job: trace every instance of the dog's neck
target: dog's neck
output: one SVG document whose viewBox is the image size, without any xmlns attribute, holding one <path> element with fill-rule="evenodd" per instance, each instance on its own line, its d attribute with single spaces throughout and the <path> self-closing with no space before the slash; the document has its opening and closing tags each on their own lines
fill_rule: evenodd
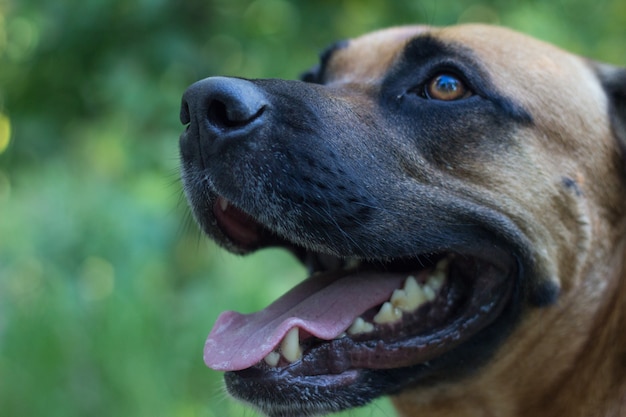
<svg viewBox="0 0 626 417">
<path fill-rule="evenodd" d="M 572 399 L 576 398 L 579 416 L 626 416 L 626 346 L 623 335 L 626 330 L 626 234 L 623 234 L 614 256 L 605 270 L 613 272 L 613 277 L 606 277 L 607 281 L 605 302 L 593 318 L 586 342 L 579 351 L 579 355 L 571 365 L 571 369 L 562 376 L 562 383 L 555 385 L 555 392 L 545 392 L 544 403 L 527 415 L 564 416 L 572 416 Z M 592 390 L 589 386 L 590 382 L 594 385 Z"/>
<path fill-rule="evenodd" d="M 592 319 L 585 343 L 579 348 L 578 355 L 572 363 L 570 369 L 562 374 L 561 383 L 554 385 L 554 390 L 545 392 L 542 401 L 533 409 L 524 414 L 550 417 L 565 416 L 589 416 L 616 417 L 626 415 L 626 344 L 623 337 L 626 326 L 626 233 L 622 233 L 619 244 L 607 266 L 600 270 L 613 272 L 613 277 L 605 277 L 607 284 L 603 291 L 605 301 Z M 575 397 L 576 409 L 572 410 L 572 401 Z M 589 383 L 595 385 L 590 389 Z"/>
<path fill-rule="evenodd" d="M 626 342 L 623 335 L 626 330 L 626 211 L 622 202 L 623 198 L 615 199 L 606 210 L 590 215 L 593 230 L 589 247 L 594 249 L 583 256 L 585 260 L 581 279 L 545 317 L 547 325 L 552 327 L 551 331 L 565 333 L 555 337 L 551 343 L 554 347 L 552 363 L 557 378 L 546 385 L 537 380 L 537 387 L 543 387 L 527 402 L 517 401 L 522 411 L 515 415 L 523 416 L 530 415 L 550 417 L 564 416 L 575 417 L 616 417 L 626 415 Z M 621 190 L 617 196 L 626 196 L 623 182 L 612 188 Z M 559 325 L 552 326 L 548 317 L 558 320 Z M 575 318 L 569 315 L 572 311 L 580 313 Z M 580 342 L 574 346 L 573 340 Z"/>
</svg>

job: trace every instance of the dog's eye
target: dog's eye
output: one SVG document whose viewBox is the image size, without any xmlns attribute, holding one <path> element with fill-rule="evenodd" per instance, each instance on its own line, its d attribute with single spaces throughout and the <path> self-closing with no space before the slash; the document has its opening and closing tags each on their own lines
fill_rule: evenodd
<svg viewBox="0 0 626 417">
<path fill-rule="evenodd" d="M 425 98 L 444 101 L 451 101 L 458 100 L 469 97 L 472 93 L 460 79 L 454 75 L 448 73 L 444 73 L 436 76 L 425 85 L 424 92 Z"/>
</svg>

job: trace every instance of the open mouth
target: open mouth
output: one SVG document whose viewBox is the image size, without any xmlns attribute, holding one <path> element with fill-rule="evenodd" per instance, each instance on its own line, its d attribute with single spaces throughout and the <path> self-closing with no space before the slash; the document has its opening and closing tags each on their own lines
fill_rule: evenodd
<svg viewBox="0 0 626 417">
<path fill-rule="evenodd" d="M 360 378 L 365 370 L 392 370 L 422 365 L 451 352 L 492 324 L 506 307 L 512 296 L 517 268 L 515 258 L 499 246 L 471 248 L 466 251 L 439 251 L 401 259 L 358 259 L 311 252 L 280 237 L 222 197 L 217 197 L 213 205 L 213 215 L 222 234 L 234 245 L 247 250 L 273 245 L 284 246 L 290 249 L 308 266 L 311 276 L 262 311 L 245 315 L 234 312 L 224 312 L 218 319 L 206 342 L 204 356 L 206 364 L 213 369 L 227 371 L 228 388 L 238 397 L 250 401 L 254 390 L 279 383 L 288 391 L 291 384 L 303 384 L 326 390 L 352 385 Z"/>
</svg>

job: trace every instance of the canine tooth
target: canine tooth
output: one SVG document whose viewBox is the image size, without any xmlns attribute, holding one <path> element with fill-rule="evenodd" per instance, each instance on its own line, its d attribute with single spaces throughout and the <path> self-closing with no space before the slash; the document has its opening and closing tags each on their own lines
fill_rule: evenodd
<svg viewBox="0 0 626 417">
<path fill-rule="evenodd" d="M 281 352 L 284 358 L 291 363 L 292 363 L 298 360 L 302 357 L 302 351 L 299 342 L 299 330 L 297 327 L 293 327 L 286 335 L 281 343 Z"/>
<path fill-rule="evenodd" d="M 374 330 L 374 326 L 372 323 L 366 322 L 363 318 L 359 317 L 353 321 L 353 323 L 348 330 L 348 334 L 353 335 L 365 333 L 368 333 Z"/>
<path fill-rule="evenodd" d="M 383 324 L 390 323 L 394 322 L 398 320 L 402 317 L 402 313 L 400 309 L 396 308 L 389 302 L 385 302 L 382 306 L 378 313 L 374 316 L 373 321 L 378 324 Z"/>
<path fill-rule="evenodd" d="M 278 365 L 280 358 L 280 354 L 277 352 L 270 352 L 264 359 L 265 362 L 272 367 L 276 367 Z"/>
</svg>

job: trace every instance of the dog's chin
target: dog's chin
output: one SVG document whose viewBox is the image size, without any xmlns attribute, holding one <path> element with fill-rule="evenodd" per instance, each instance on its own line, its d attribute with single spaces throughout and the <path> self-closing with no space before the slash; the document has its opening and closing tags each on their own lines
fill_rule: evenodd
<svg viewBox="0 0 626 417">
<path fill-rule="evenodd" d="M 269 246 L 283 246 L 292 251 L 309 269 L 310 277 L 262 312 L 246 315 L 229 312 L 219 318 L 205 346 L 205 362 L 212 368 L 224 371 L 227 391 L 270 417 L 314 416 L 362 405 L 381 395 L 396 393 L 408 388 L 462 377 L 480 366 L 493 352 L 518 316 L 519 280 L 521 269 L 518 260 L 499 244 L 483 245 L 465 250 L 435 251 L 404 259 L 358 259 L 313 251 L 270 230 L 223 198 L 211 199 L 212 208 L 205 218 L 196 217 L 208 233 L 229 249 L 241 253 Z"/>
</svg>

